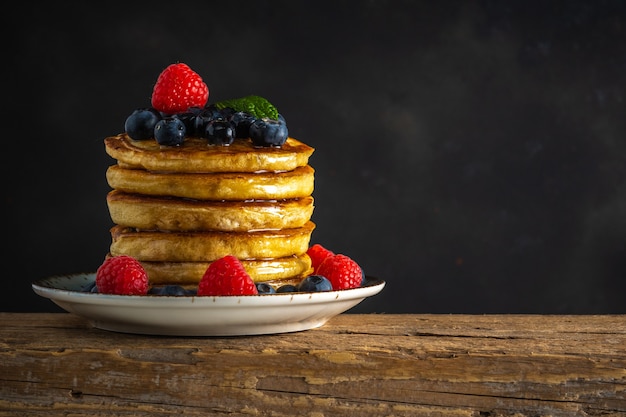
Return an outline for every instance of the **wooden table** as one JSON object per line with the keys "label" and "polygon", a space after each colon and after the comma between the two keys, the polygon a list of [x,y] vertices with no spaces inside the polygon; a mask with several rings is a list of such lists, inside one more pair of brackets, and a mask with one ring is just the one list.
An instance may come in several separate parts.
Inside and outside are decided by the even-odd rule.
{"label": "wooden table", "polygon": [[512,416],[626,416],[626,316],[442,315],[341,314],[321,328],[292,334],[244,337],[160,337],[115,333],[93,328],[87,321],[69,313],[31,314],[0,313],[0,415],[47,416],[51,415],[146,416],[337,416],[468,416],[479,417]]}

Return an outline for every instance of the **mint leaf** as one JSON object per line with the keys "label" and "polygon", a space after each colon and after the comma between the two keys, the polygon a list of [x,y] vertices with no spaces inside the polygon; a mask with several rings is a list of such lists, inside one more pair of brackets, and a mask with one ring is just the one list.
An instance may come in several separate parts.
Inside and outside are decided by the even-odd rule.
{"label": "mint leaf", "polygon": [[228,107],[233,109],[236,111],[241,111],[249,113],[258,118],[267,118],[277,120],[278,118],[278,110],[269,101],[262,97],[254,95],[244,97],[235,99],[226,100],[215,103],[215,106],[220,110]]}

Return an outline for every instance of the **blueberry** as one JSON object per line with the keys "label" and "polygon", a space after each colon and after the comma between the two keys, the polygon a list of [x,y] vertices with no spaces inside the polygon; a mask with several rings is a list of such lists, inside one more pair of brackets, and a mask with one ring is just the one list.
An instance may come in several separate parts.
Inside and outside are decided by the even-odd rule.
{"label": "blueberry", "polygon": [[249,130],[252,141],[255,146],[265,147],[274,146],[278,147],[284,144],[288,136],[288,132],[287,125],[281,120],[265,119],[256,119],[251,125]]}
{"label": "blueberry", "polygon": [[129,137],[134,140],[146,140],[152,138],[154,135],[154,130],[156,125],[162,118],[161,114],[156,110],[152,108],[141,108],[133,111],[127,118],[125,122],[125,130]]}
{"label": "blueberry", "polygon": [[170,284],[171,285],[157,286],[151,287],[148,292],[148,294],[157,295],[181,296],[187,295],[186,290],[182,286]]}
{"label": "blueberry", "polygon": [[256,120],[256,117],[246,112],[241,111],[230,114],[229,120],[235,128],[235,138],[246,138],[250,137],[250,127],[252,123]]}
{"label": "blueberry", "polygon": [[182,144],[186,135],[186,128],[184,122],[177,117],[169,117],[159,121],[154,128],[154,136],[156,140],[160,145],[171,146],[176,146]]}
{"label": "blueberry", "polygon": [[276,289],[276,293],[285,293],[298,292],[298,288],[294,285],[290,284],[285,284]]}
{"label": "blueberry", "polygon": [[97,287],[95,281],[94,281],[90,283],[83,288],[82,289],[83,292],[89,292],[96,293],[98,292]]}
{"label": "blueberry", "polygon": [[221,118],[226,119],[226,120],[230,119],[235,112],[234,108],[226,107],[219,110],[220,119]]}
{"label": "blueberry", "polygon": [[276,293],[276,290],[270,285],[266,283],[261,282],[261,283],[255,283],[258,293],[261,295],[272,294]]}
{"label": "blueberry", "polygon": [[235,132],[233,127],[230,122],[220,119],[218,120],[212,120],[206,125],[205,134],[204,136],[208,139],[209,144],[216,145],[230,145],[234,140],[235,136]]}
{"label": "blueberry", "polygon": [[208,123],[214,120],[226,120],[221,111],[212,105],[202,109],[195,116],[193,122],[193,134],[201,137],[205,137],[205,133],[206,129]]}
{"label": "blueberry", "polygon": [[326,277],[319,275],[311,275],[304,278],[297,286],[299,291],[304,292],[313,292],[332,291],[332,285],[330,281]]}
{"label": "blueberry", "polygon": [[186,112],[175,115],[181,120],[182,120],[185,125],[186,131],[186,136],[196,135],[200,135],[200,131],[196,130],[196,124],[198,119],[204,110],[204,108],[196,107],[192,107]]}

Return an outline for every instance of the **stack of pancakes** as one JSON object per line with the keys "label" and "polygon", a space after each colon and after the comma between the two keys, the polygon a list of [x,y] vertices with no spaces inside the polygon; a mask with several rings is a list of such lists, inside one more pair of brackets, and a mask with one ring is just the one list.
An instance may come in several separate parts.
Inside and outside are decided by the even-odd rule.
{"label": "stack of pancakes", "polygon": [[137,141],[131,139],[125,134],[105,138],[106,151],[118,163],[109,167],[106,174],[108,183],[113,190],[106,196],[111,219],[115,224],[111,230],[112,241],[109,256],[128,255],[137,259],[144,267],[152,284],[197,285],[211,262],[227,255],[236,256],[255,282],[267,282],[275,286],[296,282],[312,272],[311,260],[306,253],[315,224],[310,220],[313,210],[314,169],[307,164],[314,149],[290,137],[282,147],[254,147],[249,140],[237,139],[230,146],[208,145],[205,139],[187,138],[182,146],[162,147],[154,139]]}

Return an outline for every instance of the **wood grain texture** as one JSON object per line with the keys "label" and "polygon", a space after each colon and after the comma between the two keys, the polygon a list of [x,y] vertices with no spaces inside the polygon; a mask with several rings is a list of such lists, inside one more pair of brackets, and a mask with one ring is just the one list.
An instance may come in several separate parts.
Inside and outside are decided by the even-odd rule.
{"label": "wood grain texture", "polygon": [[626,316],[452,315],[411,315],[341,314],[321,328],[292,334],[245,337],[195,338],[144,336],[109,332],[92,328],[88,322],[71,314],[26,314],[0,313],[0,415],[193,416],[207,415],[250,416],[460,416],[485,417],[508,416],[626,416]]}

